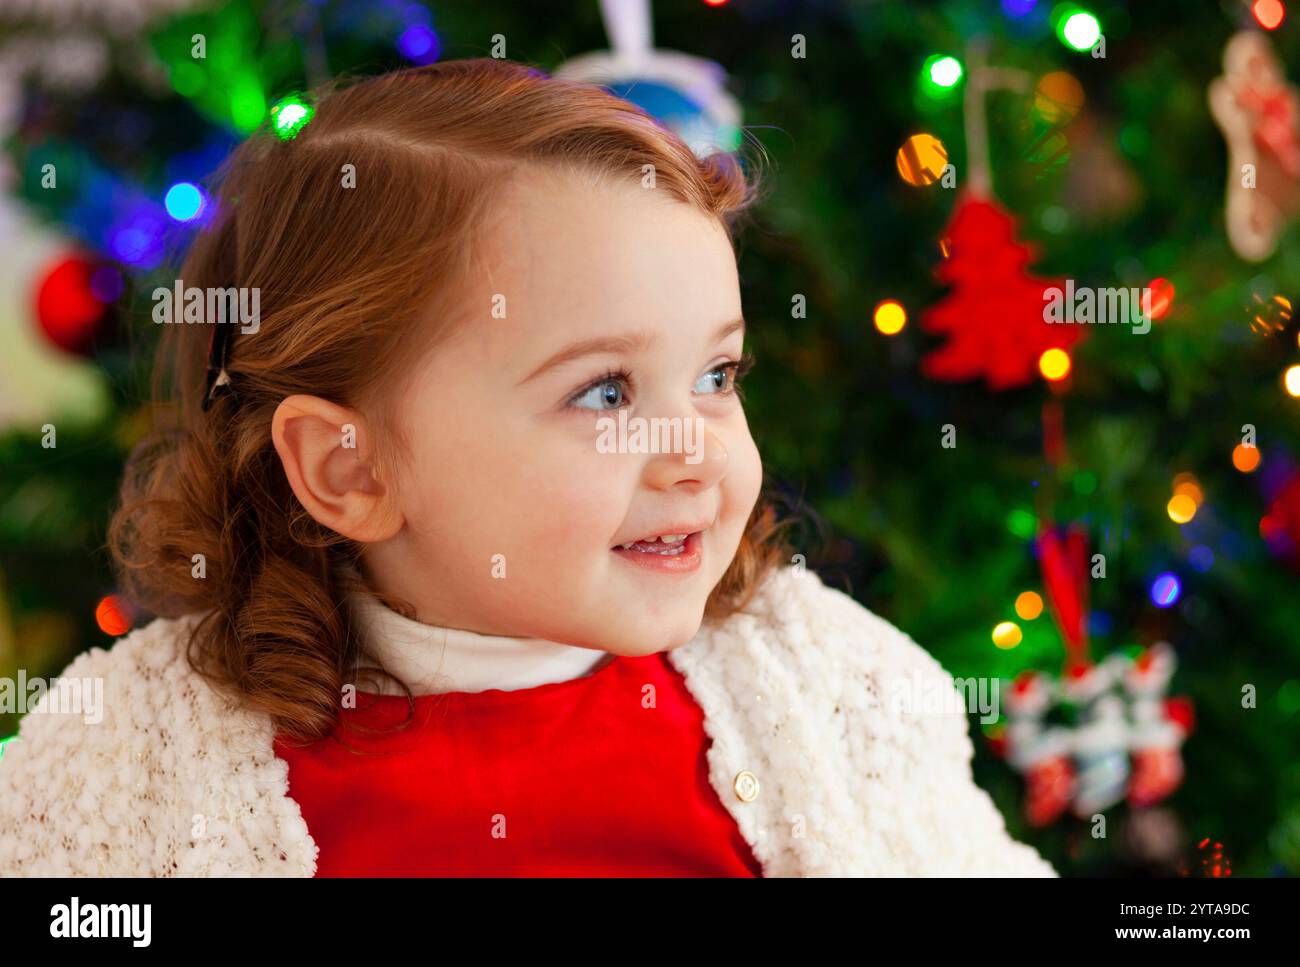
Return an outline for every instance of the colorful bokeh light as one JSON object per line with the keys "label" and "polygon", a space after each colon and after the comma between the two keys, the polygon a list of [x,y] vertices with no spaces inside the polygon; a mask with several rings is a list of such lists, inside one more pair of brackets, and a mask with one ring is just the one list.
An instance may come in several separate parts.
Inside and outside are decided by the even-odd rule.
{"label": "colorful bokeh light", "polygon": [[292,140],[309,123],[313,115],[313,109],[296,96],[289,96],[278,102],[270,111],[272,122],[276,135],[283,140]]}
{"label": "colorful bokeh light", "polygon": [[179,182],[171,187],[167,192],[164,199],[164,204],[169,215],[177,221],[184,222],[192,221],[200,215],[205,205],[205,199],[203,193],[199,187],[189,182]]}
{"label": "colorful bokeh light", "polygon": [[1077,51],[1090,51],[1101,37],[1101,26],[1095,15],[1084,10],[1074,9],[1073,12],[1067,12],[1060,18],[1058,30],[1061,40],[1068,46]]}
{"label": "colorful bokeh light", "polygon": [[878,331],[886,335],[895,335],[903,329],[907,320],[906,311],[900,303],[894,300],[884,300],[877,305],[873,313],[873,322]]}
{"label": "colorful bokeh light", "polygon": [[940,89],[949,89],[955,87],[962,79],[964,72],[960,61],[955,57],[948,55],[933,55],[926,60],[925,71],[926,76],[931,84]]}
{"label": "colorful bokeh light", "polygon": [[1016,647],[1022,640],[1022,631],[1015,622],[1005,621],[995,626],[992,633],[992,640],[999,649],[1008,649]]}
{"label": "colorful bokeh light", "polygon": [[1156,577],[1151,586],[1150,593],[1150,598],[1155,605],[1162,608],[1171,607],[1179,599],[1181,592],[1181,583],[1174,574],[1166,572]]}
{"label": "colorful bokeh light", "polygon": [[1064,350],[1057,348],[1052,348],[1045,351],[1039,358],[1039,369],[1044,378],[1050,381],[1059,381],[1065,379],[1071,368],[1071,361],[1069,356]]}
{"label": "colorful bokeh light", "polygon": [[1035,591],[1025,591],[1018,596],[1015,603],[1015,611],[1022,620],[1033,620],[1039,617],[1043,610],[1043,598]]}
{"label": "colorful bokeh light", "polygon": [[1286,12],[1284,5],[1280,0],[1255,0],[1252,7],[1252,12],[1257,22],[1266,30],[1274,30],[1284,21]]}
{"label": "colorful bokeh light", "polygon": [[1239,444],[1232,451],[1232,461],[1235,468],[1239,471],[1245,473],[1250,473],[1257,469],[1261,461],[1260,453],[1258,447]]}

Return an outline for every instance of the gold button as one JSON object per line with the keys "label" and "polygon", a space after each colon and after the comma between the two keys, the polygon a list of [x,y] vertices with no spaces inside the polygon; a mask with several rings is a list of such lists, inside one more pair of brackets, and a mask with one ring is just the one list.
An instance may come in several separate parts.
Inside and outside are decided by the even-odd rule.
{"label": "gold button", "polygon": [[757,798],[759,791],[759,783],[756,776],[750,770],[741,770],[734,779],[734,790],[740,801],[751,802]]}

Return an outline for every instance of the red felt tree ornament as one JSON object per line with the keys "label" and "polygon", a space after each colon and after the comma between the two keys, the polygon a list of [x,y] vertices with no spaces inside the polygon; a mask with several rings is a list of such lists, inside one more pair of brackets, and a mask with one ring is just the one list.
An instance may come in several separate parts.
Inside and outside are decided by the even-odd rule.
{"label": "red felt tree ornament", "polygon": [[990,390],[1000,391],[1028,384],[1036,378],[1040,358],[1048,349],[1066,350],[1083,337],[1080,327],[1046,321],[1047,291],[1054,287],[1064,290],[1063,281],[1034,279],[1027,271],[1036,254],[1016,237],[1016,222],[992,197],[984,106],[985,92],[995,88],[1026,89],[1029,76],[1020,71],[984,66],[982,45],[973,43],[967,57],[969,68],[964,107],[969,172],[967,186],[946,229],[945,261],[937,268],[936,277],[953,288],[951,294],[923,314],[920,325],[924,331],[948,337],[944,345],[921,360],[925,376],[943,381],[963,381],[983,378]]}
{"label": "red felt tree ornament", "polygon": [[937,278],[951,286],[954,292],[922,315],[921,326],[927,332],[948,336],[946,344],[924,357],[921,368],[927,377],[951,382],[983,378],[990,390],[1000,391],[1028,384],[1037,377],[1039,357],[1050,348],[1066,350],[1081,338],[1083,330],[1077,326],[1049,323],[1043,318],[1050,288],[1065,289],[1063,280],[1038,280],[1029,275],[1026,268],[1034,256],[1030,247],[1015,240],[1015,220],[993,201],[968,194],[958,205],[947,231],[950,256],[937,268]]}

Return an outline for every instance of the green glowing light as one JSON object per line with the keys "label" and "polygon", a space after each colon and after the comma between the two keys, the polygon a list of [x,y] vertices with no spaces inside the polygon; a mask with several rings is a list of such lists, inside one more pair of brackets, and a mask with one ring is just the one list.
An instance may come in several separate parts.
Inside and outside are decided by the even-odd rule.
{"label": "green glowing light", "polygon": [[1077,9],[1059,21],[1059,35],[1065,44],[1077,51],[1086,51],[1091,49],[1101,37],[1101,27],[1097,18],[1089,12]]}
{"label": "green glowing light", "polygon": [[309,123],[314,113],[313,109],[294,95],[280,100],[271,110],[272,123],[276,134],[281,140],[292,140]]}
{"label": "green glowing light", "polygon": [[232,122],[241,132],[252,133],[265,116],[266,102],[260,82],[251,72],[243,72],[235,75],[226,82],[226,87],[229,92],[229,109]]}
{"label": "green glowing light", "polygon": [[946,89],[954,87],[961,79],[963,75],[963,69],[959,60],[951,56],[935,56],[928,61],[928,75],[931,82],[938,87]]}
{"label": "green glowing light", "polygon": [[1023,539],[1028,540],[1035,536],[1037,529],[1037,519],[1032,512],[1024,508],[1017,508],[1008,515],[1006,525],[1009,531],[1014,535]]}

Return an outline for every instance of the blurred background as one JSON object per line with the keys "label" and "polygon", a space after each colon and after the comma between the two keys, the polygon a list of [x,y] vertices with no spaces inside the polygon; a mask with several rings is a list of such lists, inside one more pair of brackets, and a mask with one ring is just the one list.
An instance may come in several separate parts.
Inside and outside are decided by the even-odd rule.
{"label": "blurred background", "polygon": [[[742,289],[757,366],[745,383],[749,418],[774,486],[798,517],[798,560],[910,634],[955,675],[1003,681],[998,720],[971,719],[977,781],[992,794],[1014,835],[1035,845],[1066,875],[1198,876],[1289,875],[1300,871],[1300,331],[1291,310],[1300,288],[1300,100],[1287,79],[1300,52],[1300,6],[1269,0],[1052,3],[1048,0],[555,2],[344,0],[208,3],[176,0],[0,0],[0,678],[55,676],[73,656],[151,620],[115,589],[103,540],[125,457],[150,425],[151,289],[174,284],[178,258],[206,219],[206,182],[225,154],[296,94],[329,77],[467,57],[505,56],[559,75],[605,83],[680,131],[698,151],[735,150],[767,186],[739,245]],[[1121,289],[1150,292],[1150,331],[1132,323],[1045,325],[1045,290]],[[0,703],[0,739],[17,731],[13,701]]]}

